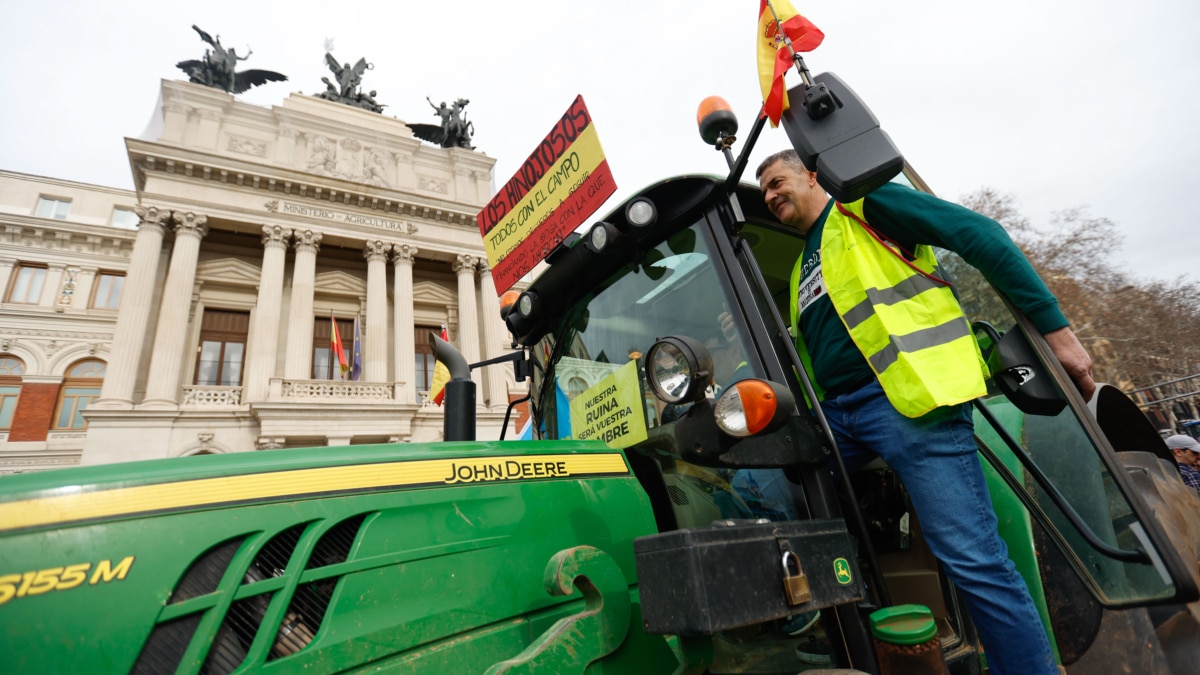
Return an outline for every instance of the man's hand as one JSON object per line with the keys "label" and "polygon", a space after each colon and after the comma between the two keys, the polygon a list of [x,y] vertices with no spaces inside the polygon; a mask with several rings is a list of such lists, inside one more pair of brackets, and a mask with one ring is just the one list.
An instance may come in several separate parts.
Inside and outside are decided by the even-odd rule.
{"label": "man's hand", "polygon": [[1082,394],[1085,401],[1089,401],[1095,390],[1096,384],[1092,375],[1092,359],[1069,327],[1065,327],[1043,335],[1051,349],[1066,371]]}
{"label": "man's hand", "polygon": [[731,345],[736,344],[739,340],[737,329],[732,316],[729,312],[727,307],[723,305],[723,310],[718,316],[722,331],[727,343]]}

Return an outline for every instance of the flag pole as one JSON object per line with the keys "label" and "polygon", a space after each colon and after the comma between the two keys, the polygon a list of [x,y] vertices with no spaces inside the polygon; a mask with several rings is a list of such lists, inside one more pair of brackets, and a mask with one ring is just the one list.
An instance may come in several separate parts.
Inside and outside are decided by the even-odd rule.
{"label": "flag pole", "polygon": [[775,21],[778,32],[782,35],[783,41],[805,86],[810,88],[813,84],[810,74],[800,53],[795,50],[791,39],[783,29],[777,13],[771,0],[766,0],[766,3]]}
{"label": "flag pole", "polygon": [[771,12],[776,24],[777,29],[789,53],[805,87],[805,100],[803,105],[809,117],[814,120],[820,119],[832,113],[837,107],[832,94],[825,83],[814,83],[801,54],[795,50],[791,39],[784,30],[771,0],[765,0],[767,6]]}

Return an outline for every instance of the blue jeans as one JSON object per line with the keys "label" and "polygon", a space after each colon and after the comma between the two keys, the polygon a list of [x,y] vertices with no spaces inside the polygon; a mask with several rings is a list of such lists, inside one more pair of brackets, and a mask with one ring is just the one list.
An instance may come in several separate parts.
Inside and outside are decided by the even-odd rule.
{"label": "blue jeans", "polygon": [[966,601],[980,635],[993,675],[1032,675],[1057,673],[1052,651],[1028,588],[1008,557],[1006,545],[997,533],[997,521],[977,455],[969,404],[937,409],[918,419],[906,418],[894,409],[876,380],[856,391],[827,399],[821,404],[849,472],[880,455],[902,480],[916,511],[926,542]]}
{"label": "blue jeans", "polygon": [[797,520],[792,494],[782,470],[778,469],[740,469],[735,473],[731,483],[733,490],[740,496],[755,518],[766,518],[773,521],[792,521]]}

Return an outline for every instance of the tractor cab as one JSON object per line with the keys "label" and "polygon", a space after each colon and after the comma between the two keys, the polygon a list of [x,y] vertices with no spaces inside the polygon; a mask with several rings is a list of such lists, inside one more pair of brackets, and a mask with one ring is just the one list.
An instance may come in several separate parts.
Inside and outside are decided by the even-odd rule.
{"label": "tractor cab", "polygon": [[[919,522],[896,475],[879,463],[848,476],[825,427],[788,329],[789,280],[805,241],[766,211],[758,186],[738,181],[740,160],[730,177],[682,176],[653,184],[550,253],[544,273],[522,294],[505,318],[516,343],[528,349],[531,361],[531,409],[536,438],[550,441],[598,439],[624,451],[652,505],[659,534],[637,541],[638,575],[646,631],[712,638],[712,672],[794,672],[821,667],[848,667],[876,673],[868,616],[882,607],[914,603],[930,608],[952,673],[980,672],[979,647],[966,609],[922,540]],[[1062,663],[1086,662],[1105,649],[1106,613],[1146,605],[1180,606],[1197,598],[1195,577],[1142,500],[1108,436],[1120,437],[1122,455],[1153,450],[1161,441],[1135,407],[1114,403],[1090,411],[1032,325],[1000,298],[981,276],[951,253],[939,250],[941,268],[951,279],[990,367],[989,394],[973,404],[977,443],[1010,554],[1027,581]],[[789,552],[797,555],[813,592],[805,602],[788,602]],[[925,188],[909,167],[893,180]],[[832,544],[824,538],[830,522],[839,524]],[[1123,395],[1102,386],[1104,401]],[[723,598],[722,602],[696,603],[696,596]],[[796,620],[816,617],[799,633]],[[835,584],[844,569],[853,582]],[[721,565],[747,574],[722,574]],[[762,531],[769,545],[754,542]]]}

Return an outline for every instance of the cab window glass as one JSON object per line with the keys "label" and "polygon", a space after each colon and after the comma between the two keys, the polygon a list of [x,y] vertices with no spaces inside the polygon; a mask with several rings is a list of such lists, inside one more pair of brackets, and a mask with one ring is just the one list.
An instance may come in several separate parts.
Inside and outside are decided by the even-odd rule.
{"label": "cab window glass", "polygon": [[729,309],[726,292],[714,268],[711,245],[703,228],[696,226],[678,232],[648,252],[640,263],[627,266],[594,294],[583,300],[565,316],[561,325],[539,343],[534,352],[535,364],[536,414],[543,439],[573,438],[569,407],[572,400],[584,394],[631,360],[638,363],[642,408],[647,428],[670,423],[680,412],[658,401],[640,373],[647,350],[658,338],[670,335],[687,335],[708,347],[714,359],[714,371],[709,394],[714,395],[731,382],[754,373],[740,335],[722,332],[721,315]]}

